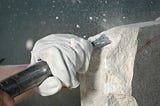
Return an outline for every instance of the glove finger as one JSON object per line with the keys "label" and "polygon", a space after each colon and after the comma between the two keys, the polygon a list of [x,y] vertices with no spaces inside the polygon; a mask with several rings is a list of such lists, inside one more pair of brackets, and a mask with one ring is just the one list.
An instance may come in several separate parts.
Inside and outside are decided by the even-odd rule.
{"label": "glove finger", "polygon": [[38,88],[38,93],[39,91],[40,95],[45,96],[53,95],[54,94],[61,90],[62,86],[62,84],[60,80],[56,77],[50,77],[48,78],[44,81],[42,83]]}
{"label": "glove finger", "polygon": [[63,56],[63,55],[60,50],[55,47],[52,47],[47,50],[44,51],[46,52],[41,53],[41,59],[47,62],[50,68],[53,75],[57,77],[63,82],[64,86],[69,87],[73,86],[72,85],[71,77],[75,77],[75,75],[70,75],[72,74],[69,70],[67,66],[66,61]]}

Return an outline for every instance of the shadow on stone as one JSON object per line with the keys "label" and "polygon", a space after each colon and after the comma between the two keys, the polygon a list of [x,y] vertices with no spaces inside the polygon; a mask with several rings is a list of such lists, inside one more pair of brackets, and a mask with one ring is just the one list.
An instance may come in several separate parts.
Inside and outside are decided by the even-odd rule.
{"label": "shadow on stone", "polygon": [[[138,51],[136,55],[135,62],[133,79],[132,83],[133,91],[133,95],[136,99],[139,106],[160,106],[160,67],[160,39],[157,38],[160,38],[160,34],[157,33],[155,33],[159,31],[148,32],[152,34],[147,34],[147,31],[141,33],[141,36],[138,36]],[[153,29],[149,29],[147,30],[151,30]],[[160,28],[159,26],[158,28]]]}
{"label": "shadow on stone", "polygon": [[96,92],[95,85],[96,87],[96,78],[97,80],[96,76],[100,63],[100,59],[101,49],[98,48],[94,50],[92,55],[91,62],[89,66],[89,68],[87,72],[83,74],[80,74],[80,82],[81,82],[80,86],[81,96],[81,100],[84,99],[82,100],[87,100],[86,98],[90,96],[90,94],[94,94],[92,93]]}

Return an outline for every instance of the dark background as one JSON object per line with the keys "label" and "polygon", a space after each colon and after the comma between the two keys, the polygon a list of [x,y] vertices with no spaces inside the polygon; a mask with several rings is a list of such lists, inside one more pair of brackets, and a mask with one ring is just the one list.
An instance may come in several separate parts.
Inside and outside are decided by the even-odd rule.
{"label": "dark background", "polygon": [[[1,0],[0,3],[0,58],[5,58],[5,60],[2,64],[18,64],[29,63],[30,59],[30,50],[27,49],[26,46],[27,41],[30,40],[34,43],[34,42],[42,37],[52,33],[70,33],[75,34],[82,37],[85,36],[89,37],[90,36],[95,35],[103,31],[115,26],[133,23],[154,20],[160,16],[160,0]],[[17,106],[45,106],[43,105],[52,106],[80,106],[79,88],[72,90],[65,90],[53,96],[47,97],[41,97],[35,94],[32,98],[31,97]]]}

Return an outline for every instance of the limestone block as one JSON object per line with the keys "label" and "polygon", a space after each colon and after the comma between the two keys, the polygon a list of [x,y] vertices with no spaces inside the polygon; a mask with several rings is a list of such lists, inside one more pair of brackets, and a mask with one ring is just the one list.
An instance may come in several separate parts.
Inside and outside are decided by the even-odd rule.
{"label": "limestone block", "polygon": [[[137,52],[137,48],[141,44],[141,48],[138,48],[138,51],[139,52],[143,51],[144,48],[141,43],[143,41],[141,40],[146,41],[148,37],[152,38],[153,36],[154,35],[160,33],[160,21],[149,21],[151,22],[146,22],[127,25],[119,26],[103,32],[89,39],[94,40],[103,35],[107,36],[111,41],[112,43],[100,49],[95,50],[92,57],[90,66],[88,72],[80,75],[80,82],[81,102],[81,106],[137,106],[137,103],[135,99],[132,95],[132,77],[133,79],[135,57]],[[144,38],[143,36],[149,36]]]}

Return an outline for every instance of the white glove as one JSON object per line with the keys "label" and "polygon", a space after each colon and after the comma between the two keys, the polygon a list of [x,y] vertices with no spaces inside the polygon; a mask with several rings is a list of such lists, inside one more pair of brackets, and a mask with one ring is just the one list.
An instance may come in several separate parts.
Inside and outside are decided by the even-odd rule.
{"label": "white glove", "polygon": [[90,59],[93,47],[92,48],[91,42],[70,34],[52,34],[41,39],[36,42],[33,49],[31,53],[31,64],[37,63],[39,59],[46,61],[50,68],[53,75],[53,77],[50,77],[45,80],[38,88],[39,93],[43,96],[47,96],[52,95],[56,93],[64,86],[70,88],[77,88],[75,87],[79,86],[79,82],[76,77],[76,72],[86,72],[88,69]]}

